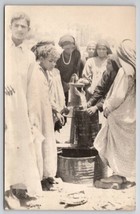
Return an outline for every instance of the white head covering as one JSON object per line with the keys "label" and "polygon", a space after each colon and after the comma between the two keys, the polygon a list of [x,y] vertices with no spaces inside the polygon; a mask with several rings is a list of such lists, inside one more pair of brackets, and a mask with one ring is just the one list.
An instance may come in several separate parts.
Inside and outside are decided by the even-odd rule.
{"label": "white head covering", "polygon": [[120,63],[122,66],[126,74],[129,75],[133,76],[135,75],[136,67],[136,55],[135,46],[133,42],[129,39],[126,39],[122,41],[117,50],[117,52],[119,59]]}

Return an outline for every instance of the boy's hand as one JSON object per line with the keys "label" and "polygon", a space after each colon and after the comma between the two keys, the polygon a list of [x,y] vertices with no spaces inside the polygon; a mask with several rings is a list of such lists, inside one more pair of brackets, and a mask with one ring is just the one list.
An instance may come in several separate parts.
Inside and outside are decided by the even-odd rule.
{"label": "boy's hand", "polygon": [[65,120],[63,115],[58,112],[57,111],[57,115],[56,113],[58,119],[63,127],[64,123],[65,125]]}

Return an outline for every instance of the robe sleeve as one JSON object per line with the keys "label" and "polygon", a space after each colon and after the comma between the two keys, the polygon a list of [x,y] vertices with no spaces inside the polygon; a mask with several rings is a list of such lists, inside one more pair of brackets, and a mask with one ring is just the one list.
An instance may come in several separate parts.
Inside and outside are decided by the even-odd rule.
{"label": "robe sleeve", "polygon": [[89,81],[87,82],[90,84],[91,84],[93,76],[92,68],[91,59],[88,59],[85,64],[83,72],[82,77],[83,78]]}
{"label": "robe sleeve", "polygon": [[95,89],[93,93],[93,94],[88,102],[90,106],[92,106],[96,105],[99,110],[101,111],[103,110],[103,106],[104,100],[112,84],[113,83],[117,73],[118,72],[114,70],[112,71],[108,71],[106,70],[102,75],[102,77]]}
{"label": "robe sleeve", "polygon": [[128,77],[125,73],[122,68],[121,68],[118,73],[112,86],[110,89],[109,93],[105,102],[103,106],[103,110],[104,109],[107,107],[109,110],[111,112],[118,108],[123,102],[125,100],[128,90]]}
{"label": "robe sleeve", "polygon": [[42,81],[42,75],[41,71],[36,67],[38,66],[34,66],[34,71],[33,69],[32,74],[30,80],[30,81],[28,84],[27,102],[28,104],[28,113],[31,126],[31,128],[34,140],[39,141],[37,142],[41,142],[46,138],[42,135],[41,130],[41,104],[40,100],[41,92],[40,90]]}

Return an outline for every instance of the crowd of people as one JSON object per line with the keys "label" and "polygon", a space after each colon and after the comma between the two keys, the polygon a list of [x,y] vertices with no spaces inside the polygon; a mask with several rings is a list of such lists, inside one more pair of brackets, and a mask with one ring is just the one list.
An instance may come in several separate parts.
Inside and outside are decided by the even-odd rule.
{"label": "crowd of people", "polygon": [[[118,185],[126,181],[128,177],[135,176],[135,124],[136,120],[135,113],[135,98],[136,94],[135,90],[136,82],[136,58],[135,47],[130,39],[123,40],[118,47],[115,54],[112,53],[110,46],[106,40],[100,40],[96,42],[92,41],[87,44],[87,56],[83,59],[74,37],[70,35],[63,35],[60,39],[58,44],[62,49],[61,56],[56,48],[54,41],[42,40],[33,46],[30,51],[25,45],[24,41],[30,29],[30,19],[25,13],[17,13],[12,17],[10,26],[12,35],[10,42],[8,41],[5,46],[5,145],[5,201],[6,205],[10,210],[21,206],[20,200],[42,195],[42,190],[50,190],[57,181],[56,175],[57,171],[57,151],[55,135],[55,131],[59,131],[66,123],[66,119],[65,115],[69,112],[68,106],[69,94],[69,84],[76,75],[78,84],[83,84],[87,103],[86,110],[89,115],[93,114],[97,111],[101,112],[101,129],[95,139],[94,146],[98,151],[102,161],[112,169],[113,173],[110,177],[103,178],[95,183],[95,186],[99,188],[112,188],[112,184],[117,183]],[[103,123],[102,118],[105,118]]]}

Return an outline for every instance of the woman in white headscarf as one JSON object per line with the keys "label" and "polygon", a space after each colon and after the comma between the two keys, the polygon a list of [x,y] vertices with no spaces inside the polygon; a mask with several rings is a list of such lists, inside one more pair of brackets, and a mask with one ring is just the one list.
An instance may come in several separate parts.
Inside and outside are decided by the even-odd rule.
{"label": "woman in white headscarf", "polygon": [[102,179],[99,181],[95,182],[95,186],[101,188],[113,188],[112,184],[116,183],[120,185],[125,182],[126,182],[126,178],[135,177],[135,132],[136,128],[135,105],[136,107],[135,98],[135,86],[136,64],[136,57],[135,48],[131,40],[126,39],[122,41],[117,50],[118,57],[120,62],[122,66],[119,70],[114,82],[111,87],[109,91],[103,107],[104,111],[104,115],[107,119],[103,127],[100,131],[94,143],[95,148],[98,150],[100,156],[104,163],[108,164],[113,171],[113,175],[109,177]]}

